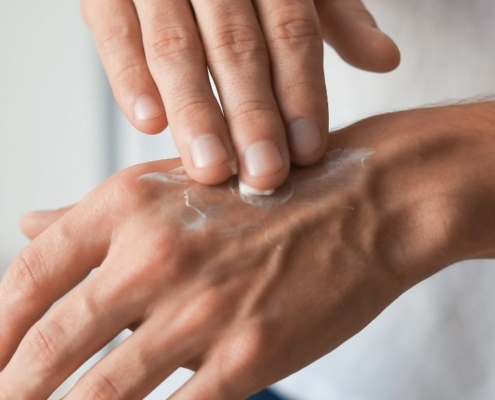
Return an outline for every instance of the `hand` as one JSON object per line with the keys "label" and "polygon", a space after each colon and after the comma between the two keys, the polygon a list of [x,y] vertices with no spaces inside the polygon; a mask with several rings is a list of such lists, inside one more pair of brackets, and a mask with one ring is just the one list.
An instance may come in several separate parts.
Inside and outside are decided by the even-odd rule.
{"label": "hand", "polygon": [[[94,35],[115,96],[122,110],[135,127],[146,133],[160,133],[169,123],[186,170],[193,179],[204,184],[222,183],[238,170],[241,180],[259,190],[272,189],[282,184],[288,175],[291,161],[298,165],[309,165],[318,161],[325,151],[328,111],[323,66],[322,34],[346,61],[360,68],[382,72],[394,69],[399,63],[399,52],[391,39],[376,28],[375,22],[360,0],[212,0],[82,0],[83,16]],[[214,96],[207,73],[208,68],[216,82],[222,103],[222,110]]]}
{"label": "hand", "polygon": [[[179,169],[179,160],[163,161],[135,166],[114,176],[74,207],[54,213],[33,214],[23,219],[23,229],[34,239],[7,271],[0,285],[0,370],[0,399],[44,399],[89,357],[128,326],[136,332],[87,372],[68,395],[68,399],[104,398],[109,399],[142,398],[181,365],[198,373],[171,398],[175,400],[239,400],[289,375],[325,355],[362,329],[405,290],[450,264],[467,258],[494,257],[494,170],[493,103],[393,113],[369,119],[333,134],[328,154],[320,164],[306,169],[293,169],[288,183],[273,197],[241,198],[233,182],[215,188],[195,184]],[[54,302],[75,288],[45,315]],[[101,266],[86,280],[82,282],[96,266]]]}

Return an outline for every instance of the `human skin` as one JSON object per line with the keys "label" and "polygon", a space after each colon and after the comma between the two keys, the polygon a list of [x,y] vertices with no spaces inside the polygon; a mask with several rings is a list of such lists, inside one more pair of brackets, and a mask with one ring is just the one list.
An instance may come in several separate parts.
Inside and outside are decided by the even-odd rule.
{"label": "human skin", "polygon": [[[137,129],[149,133],[158,133],[169,124],[186,170],[193,179],[204,184],[222,183],[238,171],[240,178],[251,187],[263,190],[278,187],[287,179],[291,162],[298,165],[310,165],[319,160],[325,151],[328,125],[328,109],[323,66],[323,38],[327,40],[344,59],[356,67],[377,72],[385,72],[395,69],[400,61],[400,54],[394,42],[377,28],[376,22],[360,0],[117,0],[81,0],[83,18],[94,34],[99,51],[117,101],[126,116]],[[215,81],[222,105],[221,109],[214,96],[207,73],[207,67]]]}
{"label": "human skin", "polygon": [[[357,333],[406,290],[453,263],[467,259],[495,257],[495,185],[495,102],[473,104],[415,110],[373,117],[331,134],[329,149],[371,149],[375,153],[337,185],[314,185],[310,190],[311,205],[291,200],[269,210],[242,202],[222,186],[208,189],[207,201],[218,211],[204,226],[192,228],[185,224],[184,185],[143,178],[146,174],[173,170],[181,164],[177,159],[138,165],[115,175],[72,208],[28,215],[23,221],[23,230],[34,240],[11,265],[0,284],[0,400],[46,399],[73,371],[127,326],[135,333],[88,371],[70,392],[66,399],[141,399],[181,365],[198,372],[171,399],[240,400],[314,362]],[[255,230],[236,231],[246,222],[258,224]],[[51,305],[75,286],[74,290],[47,312]],[[291,172],[310,174],[316,166]],[[96,266],[100,266],[86,281],[81,282]]]}

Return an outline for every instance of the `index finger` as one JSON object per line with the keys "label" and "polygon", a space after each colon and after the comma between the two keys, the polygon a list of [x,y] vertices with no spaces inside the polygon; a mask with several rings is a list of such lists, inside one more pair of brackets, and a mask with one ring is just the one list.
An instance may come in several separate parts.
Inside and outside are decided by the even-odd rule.
{"label": "index finger", "polygon": [[[83,208],[79,208],[74,212],[70,212],[44,232],[39,237],[23,250],[7,270],[0,284],[0,341],[2,345],[0,349],[0,371],[4,368],[16,350],[21,340],[32,325],[46,313],[52,304],[83,280],[90,273],[92,269],[100,265],[105,255],[109,236],[102,227],[102,219],[94,213],[89,213]],[[84,211],[84,217],[80,214]]]}

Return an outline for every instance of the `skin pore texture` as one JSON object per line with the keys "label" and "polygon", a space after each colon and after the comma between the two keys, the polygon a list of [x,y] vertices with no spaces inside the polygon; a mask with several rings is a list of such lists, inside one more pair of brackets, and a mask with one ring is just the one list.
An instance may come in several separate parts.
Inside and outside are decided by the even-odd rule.
{"label": "skin pore texture", "polygon": [[33,241],[8,268],[0,285],[0,400],[44,400],[85,361],[128,327],[135,332],[84,374],[65,399],[142,399],[181,366],[198,372],[170,399],[174,400],[241,400],[297,371],[325,355],[363,329],[404,291],[453,263],[467,259],[495,256],[495,134],[494,102],[414,110],[369,118],[330,135],[326,158],[315,167],[291,170],[289,182],[271,197],[240,197],[236,181],[208,188],[195,185],[180,171],[181,160],[161,161],[134,166],[113,176],[73,207],[58,211],[31,214],[22,220],[22,228]]}
{"label": "skin pore texture", "polygon": [[[234,232],[241,234],[247,229],[258,229],[263,223],[268,213],[273,212],[273,208],[284,207],[287,203],[296,204],[302,207],[313,207],[326,201],[326,197],[332,195],[332,190],[339,191],[351,188],[354,182],[358,181],[367,168],[365,163],[367,159],[373,155],[375,151],[368,149],[336,149],[326,153],[322,160],[311,169],[294,167],[287,182],[276,190],[265,193],[249,189],[235,178],[231,178],[226,184],[214,187],[206,186],[196,183],[189,177],[182,166],[165,173],[152,173],[141,176],[137,179],[156,184],[162,184],[164,193],[176,193],[167,189],[169,185],[178,185],[183,187],[184,204],[180,203],[177,198],[173,199],[164,198],[164,202],[167,206],[174,205],[176,214],[183,223],[185,229],[203,229],[209,222],[214,224],[217,228],[222,219],[242,203],[257,207],[258,218],[253,222],[240,224]],[[226,231],[233,233],[233,229],[227,226]]]}

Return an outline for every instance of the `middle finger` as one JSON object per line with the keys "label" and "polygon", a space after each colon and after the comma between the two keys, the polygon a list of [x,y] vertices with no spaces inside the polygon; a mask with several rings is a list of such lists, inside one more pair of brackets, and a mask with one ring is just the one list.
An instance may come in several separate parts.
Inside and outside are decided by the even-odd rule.
{"label": "middle finger", "polygon": [[214,0],[210,1],[192,0],[205,50],[209,67],[218,89],[233,142],[238,154],[240,179],[246,184],[257,189],[264,190],[272,189],[283,183],[289,171],[290,160],[283,121],[273,92],[268,51],[255,10],[250,0]]}

